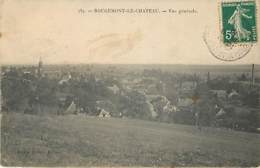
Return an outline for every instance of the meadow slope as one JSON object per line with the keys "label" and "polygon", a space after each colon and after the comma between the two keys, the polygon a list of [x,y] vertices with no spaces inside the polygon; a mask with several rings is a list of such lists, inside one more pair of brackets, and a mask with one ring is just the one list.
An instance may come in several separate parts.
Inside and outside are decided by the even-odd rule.
{"label": "meadow slope", "polygon": [[27,115],[15,113],[8,114],[4,113],[2,116],[1,127],[1,164],[5,166],[255,166],[260,164],[260,135],[258,134],[216,129],[214,128],[204,128],[200,131],[191,126],[153,122],[130,119],[106,118],[88,117],[79,115],[57,116],[47,116]]}

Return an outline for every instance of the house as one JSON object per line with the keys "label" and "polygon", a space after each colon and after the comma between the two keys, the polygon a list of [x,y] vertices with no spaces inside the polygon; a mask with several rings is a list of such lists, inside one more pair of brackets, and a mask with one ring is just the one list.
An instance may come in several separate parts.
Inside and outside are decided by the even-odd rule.
{"label": "house", "polygon": [[193,104],[193,100],[190,98],[178,98],[177,106],[180,108],[183,108],[191,106]]}
{"label": "house", "polygon": [[74,102],[73,100],[71,103],[64,113],[65,114],[75,114],[77,112],[77,108],[75,103]]}
{"label": "house", "polygon": [[156,118],[158,115],[154,108],[153,104],[149,101],[146,99],[146,103],[148,106],[150,113],[153,118]]}
{"label": "house", "polygon": [[176,106],[170,104],[170,102],[168,102],[163,108],[163,112],[166,113],[170,114],[169,113],[180,111],[179,110]]}
{"label": "house", "polygon": [[211,90],[209,91],[219,99],[226,99],[227,97],[227,92],[224,90]]}
{"label": "house", "polygon": [[107,100],[100,100],[96,101],[96,106],[99,112],[101,110],[112,112],[109,114],[114,113],[115,113],[116,109],[115,106],[111,101]]}
{"label": "house", "polygon": [[70,73],[69,73],[63,77],[58,83],[60,84],[58,85],[61,85],[65,83],[68,83],[72,77]]}
{"label": "house", "polygon": [[190,81],[184,81],[186,82],[182,82],[181,85],[181,89],[184,90],[192,90],[196,88],[197,84],[196,82]]}
{"label": "house", "polygon": [[100,109],[100,114],[99,112],[98,117],[104,118],[108,118],[111,117],[110,112],[103,110],[105,109]]}
{"label": "house", "polygon": [[216,117],[220,117],[226,114],[226,112],[222,109],[224,108],[220,108],[220,110],[216,113]]}
{"label": "house", "polygon": [[228,94],[228,98],[231,99],[231,98],[235,98],[239,97],[239,96],[238,92],[233,89],[232,89],[231,93]]}
{"label": "house", "polygon": [[117,85],[113,85],[113,86],[106,87],[114,93],[112,94],[118,94],[120,91],[119,87]]}

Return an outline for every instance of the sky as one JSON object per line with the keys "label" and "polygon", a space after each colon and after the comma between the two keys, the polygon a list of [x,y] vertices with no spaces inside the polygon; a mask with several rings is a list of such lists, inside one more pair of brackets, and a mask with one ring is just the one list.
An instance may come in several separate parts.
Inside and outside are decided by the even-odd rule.
{"label": "sky", "polygon": [[[243,47],[235,47],[228,49],[220,42],[221,32],[220,1],[196,0],[177,0],[173,2],[169,0],[158,1],[152,0],[135,0],[131,1],[107,0],[108,1],[94,0],[85,1],[81,0],[43,0],[36,1],[34,0],[2,0],[0,5],[1,9],[1,19],[0,26],[1,30],[0,49],[0,60],[1,64],[36,64],[41,56],[45,64],[58,64],[69,63],[76,64],[80,63],[119,64],[229,64],[260,64],[260,50],[259,43],[254,43],[249,51],[249,46]],[[86,12],[97,8],[134,8],[151,8],[161,10],[176,10],[176,13],[163,12],[159,13],[134,13],[128,14],[116,13],[102,13]],[[220,54],[226,58],[232,56],[236,57],[247,52],[244,57],[235,61],[225,61],[217,59],[214,55]],[[196,13],[178,14],[178,10],[185,10],[187,9],[191,10],[195,9]],[[212,54],[205,42],[205,35],[210,48],[213,48],[215,53]],[[257,32],[260,33],[259,16],[257,22]],[[85,13],[79,12],[80,9],[84,9]]]}

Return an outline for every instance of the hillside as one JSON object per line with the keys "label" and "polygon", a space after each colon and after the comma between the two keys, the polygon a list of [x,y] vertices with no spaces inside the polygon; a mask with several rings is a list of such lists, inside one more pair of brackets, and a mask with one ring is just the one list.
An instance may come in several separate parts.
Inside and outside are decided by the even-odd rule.
{"label": "hillside", "polygon": [[106,118],[88,117],[81,115],[55,116],[46,116],[26,115],[14,113],[10,114],[3,114],[1,126],[1,161],[3,166],[254,166],[260,163],[260,135],[256,134],[225,130],[210,128],[204,128],[200,131],[191,126],[161,123],[130,119]]}

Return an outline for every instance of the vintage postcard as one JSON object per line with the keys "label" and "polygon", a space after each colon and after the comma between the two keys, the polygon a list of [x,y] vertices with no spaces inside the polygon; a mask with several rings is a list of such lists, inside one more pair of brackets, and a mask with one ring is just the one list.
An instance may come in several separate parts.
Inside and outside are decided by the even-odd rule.
{"label": "vintage postcard", "polygon": [[255,167],[260,165],[260,48],[259,42],[260,24],[259,12],[260,1],[252,0],[120,0],[0,0],[0,20],[1,108],[1,149],[0,162],[2,167],[184,167]]}

